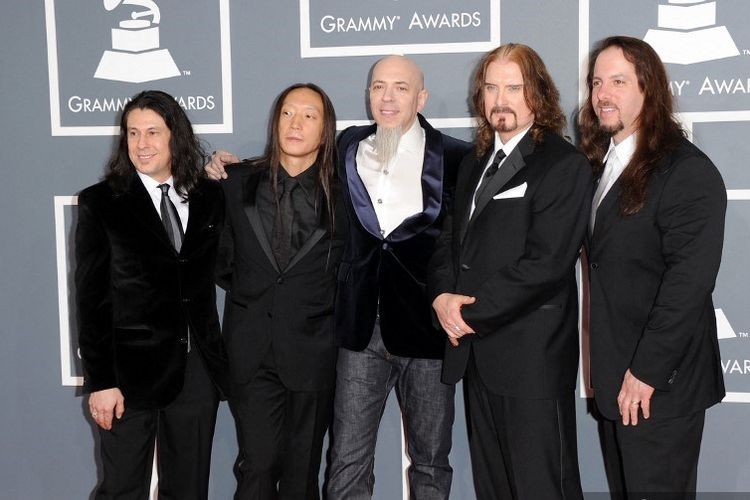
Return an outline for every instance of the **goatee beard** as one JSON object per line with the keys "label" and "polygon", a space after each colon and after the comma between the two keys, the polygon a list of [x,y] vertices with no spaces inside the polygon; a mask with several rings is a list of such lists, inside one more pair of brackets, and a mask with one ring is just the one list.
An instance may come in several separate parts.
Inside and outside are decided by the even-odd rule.
{"label": "goatee beard", "polygon": [[375,143],[375,147],[376,159],[383,167],[396,155],[399,143],[402,136],[403,132],[401,127],[392,127],[388,128],[379,126],[376,128]]}

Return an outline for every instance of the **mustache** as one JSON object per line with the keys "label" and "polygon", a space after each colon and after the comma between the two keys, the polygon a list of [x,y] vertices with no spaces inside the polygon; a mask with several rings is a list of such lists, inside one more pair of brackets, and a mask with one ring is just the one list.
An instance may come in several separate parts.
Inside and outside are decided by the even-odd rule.
{"label": "mustache", "polygon": [[512,108],[505,106],[494,106],[491,110],[491,114],[501,113],[508,114],[514,114],[515,116],[515,112]]}
{"label": "mustache", "polygon": [[607,107],[611,107],[616,109],[619,110],[619,109],[615,104],[610,101],[601,101],[597,104],[597,108],[602,109],[600,108]]}

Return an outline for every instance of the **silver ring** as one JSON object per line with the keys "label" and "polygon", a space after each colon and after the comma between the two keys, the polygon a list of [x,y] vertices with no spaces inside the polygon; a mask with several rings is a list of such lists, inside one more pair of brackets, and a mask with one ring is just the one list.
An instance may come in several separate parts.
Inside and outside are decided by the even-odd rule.
{"label": "silver ring", "polygon": [[636,406],[640,404],[640,401],[632,401],[631,404],[631,406],[635,405]]}
{"label": "silver ring", "polygon": [[460,327],[457,325],[453,325],[455,330],[457,331],[461,331]]}

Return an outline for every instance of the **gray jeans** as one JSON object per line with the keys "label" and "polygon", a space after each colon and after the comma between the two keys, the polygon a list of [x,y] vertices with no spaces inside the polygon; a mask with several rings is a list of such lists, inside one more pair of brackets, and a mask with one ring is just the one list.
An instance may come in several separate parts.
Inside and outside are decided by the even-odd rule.
{"label": "gray jeans", "polygon": [[407,453],[411,461],[408,471],[410,498],[414,500],[448,500],[452,475],[448,457],[452,442],[452,426],[454,419],[454,385],[446,385],[440,381],[442,365],[440,360],[398,357],[386,352],[377,323],[367,349],[360,352],[340,348],[338,357],[331,448],[331,459],[326,492],[328,500],[366,500],[372,497],[374,482],[374,455],[378,429],[388,395],[395,388],[403,418],[407,440]]}

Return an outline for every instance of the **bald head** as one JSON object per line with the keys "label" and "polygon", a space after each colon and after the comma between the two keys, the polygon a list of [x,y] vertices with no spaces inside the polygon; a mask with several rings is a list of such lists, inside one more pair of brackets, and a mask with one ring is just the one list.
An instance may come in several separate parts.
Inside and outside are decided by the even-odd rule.
{"label": "bald head", "polygon": [[391,55],[383,58],[377,62],[373,68],[369,90],[370,109],[374,119],[379,127],[392,128],[400,128],[404,133],[413,124],[418,112],[422,110],[426,102],[428,94],[424,87],[424,76],[418,65],[412,60],[404,56]]}

